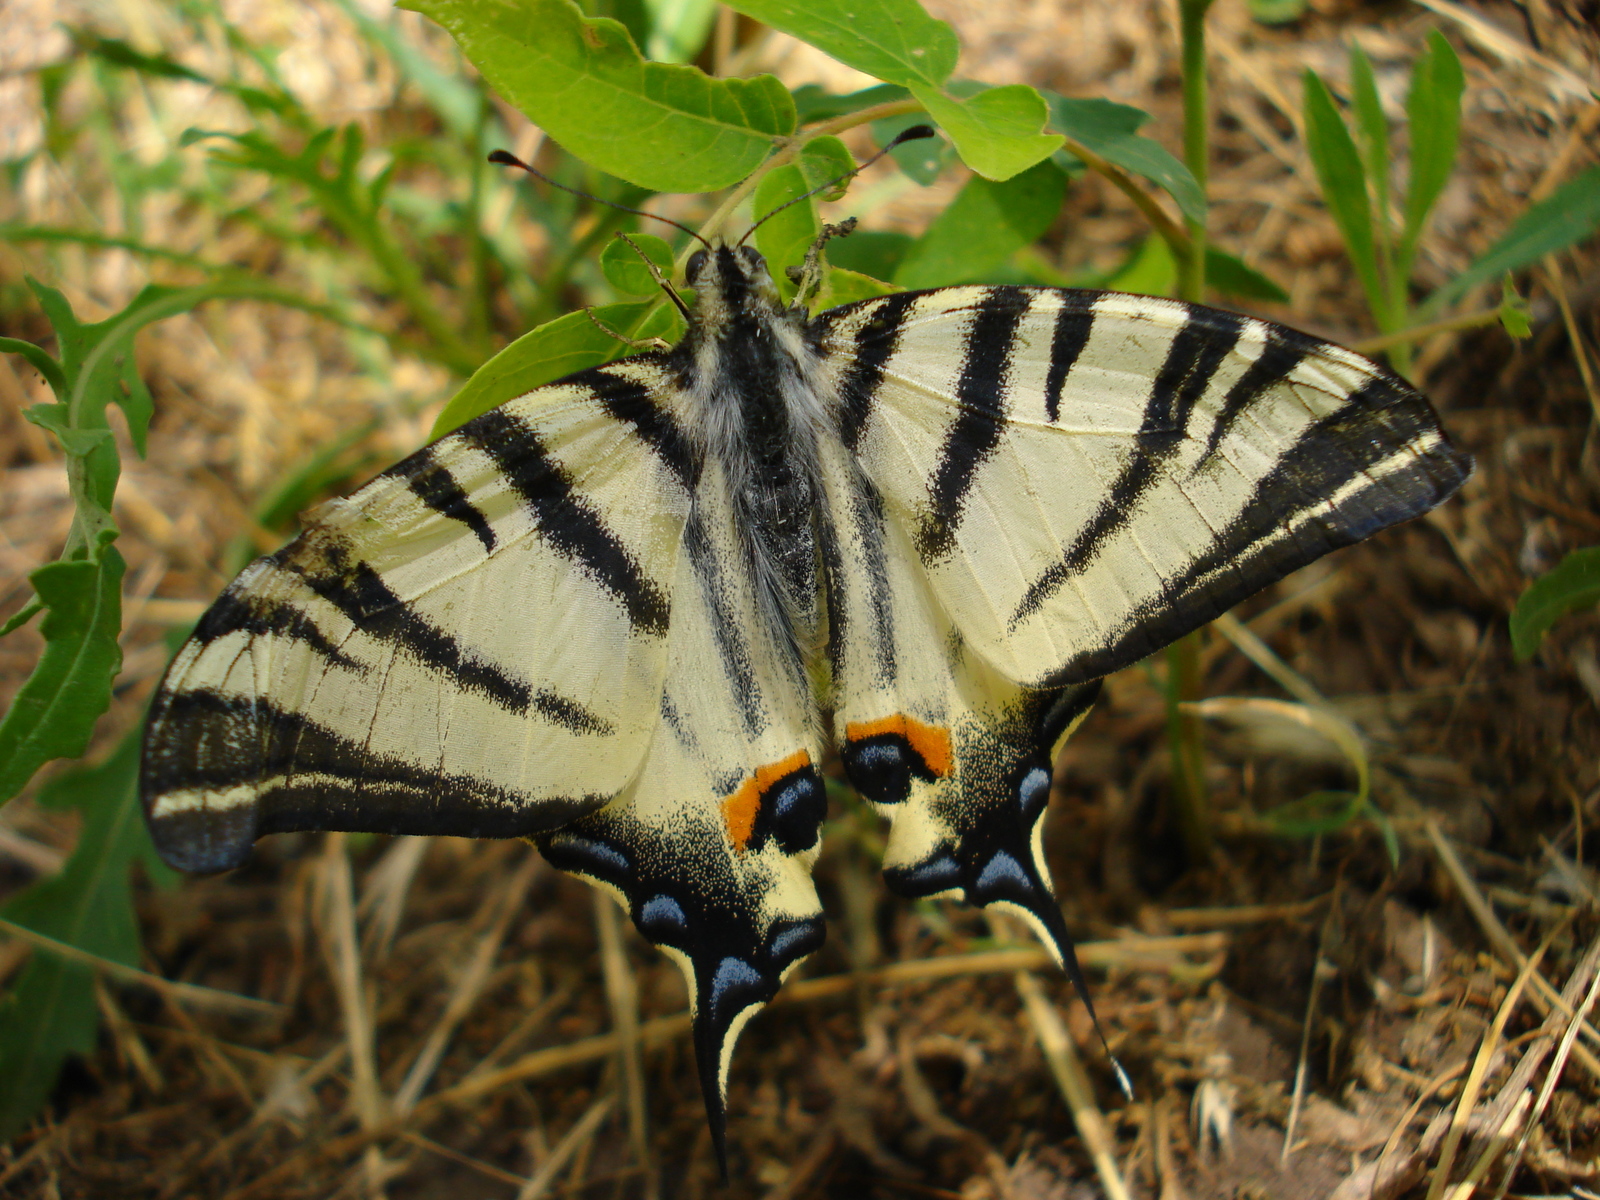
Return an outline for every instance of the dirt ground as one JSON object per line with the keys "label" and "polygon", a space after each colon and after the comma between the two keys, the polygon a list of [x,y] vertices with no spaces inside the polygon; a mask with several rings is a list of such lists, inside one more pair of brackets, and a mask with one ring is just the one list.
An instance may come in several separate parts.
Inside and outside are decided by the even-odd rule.
{"label": "dirt ground", "polygon": [[[838,789],[818,875],[831,937],[741,1038],[730,1079],[731,1183],[720,1185],[691,1062],[681,976],[583,885],[546,867],[528,845],[297,835],[267,839],[241,871],[138,894],[150,972],[272,1002],[270,1011],[220,1012],[144,986],[105,985],[98,1048],[69,1064],[47,1113],[0,1154],[0,1194],[35,1197],[768,1197],[927,1197],[1065,1200],[1102,1196],[1395,1200],[1405,1196],[1600,1195],[1600,1033],[1571,1014],[1592,1001],[1600,960],[1600,881],[1586,863],[1600,816],[1600,618],[1566,617],[1530,663],[1513,662],[1505,619],[1529,580],[1600,537],[1600,249],[1593,240],[1524,274],[1534,333],[1515,344],[1496,326],[1438,334],[1420,345],[1416,376],[1477,468],[1459,496],[1432,514],[1303,570],[1234,614],[1363,734],[1393,846],[1371,820],[1317,837],[1272,837],[1259,814],[1316,788],[1350,786],[1349,769],[1323,739],[1244,709],[1206,727],[1214,848],[1208,863],[1188,856],[1171,813],[1163,702],[1153,668],[1120,673],[1058,764],[1045,845],[1111,1050],[1133,1078],[1135,1099],[1121,1097],[1083,1006],[1020,929],[958,906],[893,900],[876,875],[882,828]],[[1297,136],[1301,70],[1345,80],[1345,42],[1361,41],[1397,114],[1409,65],[1431,28],[1451,39],[1467,70],[1462,156],[1418,265],[1419,295],[1459,272],[1529,205],[1600,158],[1600,16],[1593,0],[1411,6],[1315,0],[1300,22],[1274,30],[1252,22],[1242,2],[1218,0],[1212,15],[1215,240],[1287,286],[1290,303],[1250,310],[1353,344],[1373,333]],[[305,315],[241,304],[165,323],[141,342],[141,367],[158,400],[148,459],[129,463],[118,510],[129,564],[127,666],[95,744],[106,751],[138,720],[179,626],[225,583],[216,566],[261,494],[334,434],[382,413],[383,425],[352,457],[349,483],[416,446],[453,384],[442,370],[397,356],[377,378]],[[1151,136],[1179,147],[1175,2],[928,0],[961,33],[966,74],[1135,104],[1154,113]],[[19,409],[43,396],[29,373],[0,362],[0,605],[21,605],[25,572],[55,556],[70,514],[57,454]],[[295,77],[324,112],[393,94],[347,41],[344,8],[263,3],[238,10],[310,65]],[[32,272],[109,311],[161,269],[134,255],[0,244],[0,285]],[[1064,272],[1114,264],[1142,233],[1141,217],[1117,190],[1087,178],[1076,185],[1046,247]],[[59,866],[76,829],[24,797],[0,819],[0,897]],[[1202,633],[1203,695],[1289,699],[1222,630]],[[48,8],[17,3],[0,90],[37,61],[66,56]],[[42,224],[72,209],[70,181],[30,174],[0,207],[4,221]],[[813,56],[771,40],[746,46],[742,67],[850,85]],[[79,13],[109,36],[161,38],[154,10],[129,3]],[[0,640],[0,700],[10,701],[39,647],[30,630]],[[254,263],[250,230],[218,225],[205,252]],[[26,143],[35,93],[13,89],[8,147]],[[185,238],[182,213],[156,214],[143,239]],[[903,195],[891,220],[913,229],[934,200]],[[12,305],[5,333],[42,339],[47,329]],[[0,941],[0,980],[20,969],[27,947]]]}

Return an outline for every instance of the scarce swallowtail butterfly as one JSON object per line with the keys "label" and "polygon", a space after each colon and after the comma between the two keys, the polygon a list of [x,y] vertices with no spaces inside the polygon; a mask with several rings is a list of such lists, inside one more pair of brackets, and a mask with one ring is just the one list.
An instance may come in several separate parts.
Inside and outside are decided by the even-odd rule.
{"label": "scarce swallowtail butterfly", "polygon": [[1314,559],[1439,505],[1471,470],[1422,395],[1377,363],[1297,331],[1227,312],[1142,296],[1033,287],[966,286],[892,294],[809,315],[803,303],[784,306],[756,250],[714,240],[687,262],[696,305],[681,343],[575,374],[486,413],[313,514],[295,542],[247,567],[205,615],[170,667],[151,709],[140,780],[149,826],[162,857],[184,871],[237,867],[261,835],[311,829],[534,840],[549,861],[613,893],[645,937],[677,959],[689,983],[696,1063],[720,1157],[730,1051],[741,1026],[825,937],[812,877],[826,810],[822,764],[832,744],[854,788],[893,824],[883,862],[887,886],[904,897],[955,897],[1020,913],[1076,980],[1076,961],[1040,848],[1054,753],[1091,707],[1099,682]]}

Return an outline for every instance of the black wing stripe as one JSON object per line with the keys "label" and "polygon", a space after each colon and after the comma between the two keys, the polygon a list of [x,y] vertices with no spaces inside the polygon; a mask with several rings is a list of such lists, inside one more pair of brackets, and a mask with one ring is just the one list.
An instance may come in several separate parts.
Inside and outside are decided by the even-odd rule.
{"label": "black wing stripe", "polygon": [[929,485],[930,507],[917,532],[917,549],[925,561],[941,558],[950,552],[965,503],[979,468],[993,452],[1001,439],[1006,415],[1008,384],[1015,333],[1030,305],[1029,294],[1013,287],[990,289],[975,309],[974,321],[967,333],[963,366],[956,388],[957,417],[949,430]]}
{"label": "black wing stripe", "polygon": [[497,540],[484,514],[473,505],[468,495],[451,473],[439,460],[432,446],[419,451],[393,469],[391,473],[404,478],[409,489],[431,509],[468,527],[481,542],[486,553],[493,553]]}
{"label": "black wing stripe", "polygon": [[462,688],[485,696],[518,715],[534,711],[577,734],[611,732],[612,725],[575,702],[542,688],[538,690],[467,651],[455,637],[427,621],[393,591],[369,564],[352,559],[344,547],[326,536],[296,543],[268,560],[301,578],[307,587],[334,606],[362,632],[377,639],[396,643],[413,657],[444,674]]}
{"label": "black wing stripe", "polygon": [[1050,366],[1046,377],[1045,404],[1047,418],[1052,424],[1058,420],[1063,387],[1071,369],[1086,345],[1094,324],[1094,316],[1091,305],[1103,293],[1093,292],[1081,298],[1076,294],[1063,295],[1063,306],[1057,314],[1052,340]]}
{"label": "black wing stripe", "polygon": [[1148,398],[1132,454],[1119,472],[1095,512],[1059,560],[1051,565],[1031,584],[1010,619],[1013,628],[1039,609],[1068,579],[1081,572],[1109,540],[1134,518],[1140,497],[1162,479],[1162,466],[1181,446],[1190,415],[1219,366],[1232,351],[1245,324],[1242,317],[1214,310],[1192,311],[1172,342]]}
{"label": "black wing stripe", "polygon": [[364,673],[368,668],[346,654],[328,638],[307,614],[288,602],[247,592],[235,593],[231,588],[217,599],[200,619],[192,635],[197,644],[207,645],[231,633],[242,632],[256,637],[275,636],[302,643],[327,662],[347,670]]}
{"label": "black wing stripe", "polygon": [[763,710],[763,695],[756,677],[752,652],[730,599],[728,584],[723,575],[717,553],[703,519],[697,509],[692,511],[685,527],[683,549],[689,556],[711,617],[710,624],[732,695],[738,706],[745,729],[753,736],[766,728],[767,718]]}
{"label": "black wing stripe", "polygon": [[502,409],[493,409],[459,431],[492,458],[535,517],[541,534],[559,553],[580,565],[583,571],[614,596],[635,628],[656,636],[666,635],[671,602],[656,584],[644,575],[637,561],[594,509],[578,496],[572,479],[548,454],[529,425]]}
{"label": "black wing stripe", "polygon": [[[1261,580],[1280,578],[1322,556],[1431,509],[1456,491],[1471,469],[1470,459],[1443,440],[1427,401],[1398,382],[1379,377],[1354,394],[1339,410],[1314,423],[1256,486],[1244,507],[1219,533],[1208,550],[1166,583],[1162,592],[1132,614],[1120,635],[1106,646],[1074,661],[1036,686],[1047,687],[1093,679],[1123,667],[1203,625],[1259,590]],[[1364,476],[1367,484],[1329,507],[1329,499]],[[1285,524],[1285,514],[1315,514],[1291,526]],[[1412,442],[1408,461],[1393,462]]]}
{"label": "black wing stripe", "polygon": [[873,410],[883,378],[884,367],[896,350],[906,314],[918,298],[916,293],[907,292],[893,294],[876,301],[870,315],[855,333],[855,345],[848,353],[849,365],[840,382],[840,434],[847,448],[854,452],[858,450],[858,442]]}
{"label": "black wing stripe", "polygon": [[612,369],[601,368],[567,381],[592,387],[600,403],[612,418],[631,427],[640,439],[650,448],[686,489],[693,489],[699,473],[699,463],[689,438],[673,417],[654,400],[649,386]]}
{"label": "black wing stripe", "polygon": [[1307,356],[1316,352],[1327,344],[1295,331],[1277,327],[1268,327],[1266,343],[1260,355],[1230,389],[1222,404],[1217,418],[1207,438],[1205,449],[1196,466],[1197,473],[1207,465],[1224,439],[1229,435],[1245,410],[1268,389],[1280,384]]}

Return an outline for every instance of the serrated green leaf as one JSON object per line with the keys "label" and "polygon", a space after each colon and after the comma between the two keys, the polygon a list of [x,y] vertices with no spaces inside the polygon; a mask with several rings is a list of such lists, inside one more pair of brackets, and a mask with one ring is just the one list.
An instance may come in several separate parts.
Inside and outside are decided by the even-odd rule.
{"label": "serrated green leaf", "polygon": [[1240,259],[1208,243],[1206,247],[1206,277],[1208,285],[1220,292],[1238,297],[1286,304],[1290,298],[1287,292],[1270,278],[1250,267]]}
{"label": "serrated green leaf", "polygon": [[671,246],[659,236],[643,233],[631,233],[626,239],[613,236],[600,255],[600,267],[608,282],[621,293],[629,295],[653,295],[659,292],[659,285],[646,264],[640,257],[641,250],[665,278],[671,279],[674,266],[674,256]]}
{"label": "serrated green leaf", "polygon": [[1429,215],[1453,170],[1459,142],[1461,96],[1465,88],[1461,63],[1445,38],[1436,30],[1428,34],[1428,49],[1413,67],[1412,83],[1407,103],[1411,159],[1399,269],[1406,274]]}
{"label": "serrated green leaf", "polygon": [[1066,185],[1066,176],[1048,160],[1005,182],[994,182],[980,176],[970,179],[953,201],[908,251],[895,273],[894,282],[901,287],[918,288],[981,281],[985,274],[1001,266],[1018,250],[1040,237],[1049,227],[1060,208]]}
{"label": "serrated green leaf", "polygon": [[1517,601],[1509,620],[1514,657],[1520,662],[1528,661],[1536,652],[1545,633],[1556,620],[1567,613],[1600,604],[1600,546],[1570,552],[1559,565],[1532,583]]}
{"label": "serrated green leaf", "polygon": [[497,92],[573,154],[600,169],[653,191],[692,192],[721,189],[747,176],[770,153],[773,139],[791,133],[796,119],[789,92],[772,75],[715,81],[693,66],[646,62],[621,23],[606,19],[587,20],[570,0],[410,0],[406,4],[442,25]]}
{"label": "serrated green leaf", "polygon": [[992,181],[1006,181],[1047,159],[1063,144],[1060,135],[1041,132],[1050,113],[1044,99],[1036,90],[1023,84],[985,89],[963,100],[931,86],[912,86],[912,93],[950,138],[963,162],[980,175]]}
{"label": "serrated green leaf", "polygon": [[1157,142],[1136,133],[1150,115],[1139,109],[1101,99],[1077,99],[1046,92],[1051,128],[1122,169],[1153,182],[1171,195],[1186,218],[1203,224],[1208,208],[1203,191],[1186,166]]}
{"label": "serrated green leaf", "polygon": [[47,608],[39,629],[46,646],[35,668],[0,721],[0,804],[17,794],[42,764],[52,759],[82,755],[97,718],[109,707],[112,681],[122,661],[118,638],[121,627],[120,587],[125,565],[113,546],[100,546],[97,560],[56,561],[34,570],[29,577],[36,596]]}
{"label": "serrated green leaf", "polygon": [[436,440],[489,409],[575,372],[607,362],[632,351],[595,321],[626,337],[640,339],[660,337],[672,342],[682,335],[682,319],[672,306],[651,301],[628,301],[561,316],[526,333],[488,360],[447,404],[434,425],[429,440]]}
{"label": "serrated green leaf", "polygon": [[1345,241],[1347,251],[1367,295],[1369,306],[1381,329],[1389,326],[1388,306],[1377,264],[1375,239],[1365,169],[1354,142],[1324,83],[1315,73],[1307,70],[1304,75],[1305,104],[1304,115],[1307,146],[1326,205]]}
{"label": "serrated green leaf", "polygon": [[752,202],[752,211],[759,222],[755,230],[755,240],[784,299],[791,298],[794,290],[786,275],[786,267],[800,264],[821,231],[814,198],[794,202],[805,193],[854,170],[855,162],[849,150],[837,137],[824,137],[807,144],[795,162],[768,172],[759,183]]}
{"label": "serrated green leaf", "polygon": [[59,396],[65,389],[65,377],[60,363],[40,347],[24,340],[7,337],[0,337],[0,352],[15,353],[25,358],[40,374],[55,393]]}
{"label": "serrated green leaf", "polygon": [[[31,886],[0,907],[0,915],[15,923],[98,956],[131,966],[139,965],[140,945],[129,884],[129,866],[153,854],[140,812],[136,786],[140,739],[137,731],[129,735],[107,763],[61,776],[41,791],[41,802],[52,807],[73,807],[82,811],[83,823],[76,848],[59,874]],[[9,1140],[31,1120],[50,1093],[65,1057],[93,1050],[97,1023],[91,968],[37,951],[0,1006],[0,1075],[7,1083],[0,1091],[0,1143]]]}
{"label": "serrated green leaf", "polygon": [[1592,235],[1600,226],[1600,166],[1592,166],[1527,211],[1488,251],[1461,274],[1430,296],[1424,306],[1425,311],[1435,312],[1444,308],[1472,288],[1532,263],[1544,255],[1564,248]]}
{"label": "serrated green leaf", "polygon": [[818,48],[839,61],[891,84],[939,87],[955,69],[960,46],[950,24],[930,17],[916,0],[733,0],[729,7]]}

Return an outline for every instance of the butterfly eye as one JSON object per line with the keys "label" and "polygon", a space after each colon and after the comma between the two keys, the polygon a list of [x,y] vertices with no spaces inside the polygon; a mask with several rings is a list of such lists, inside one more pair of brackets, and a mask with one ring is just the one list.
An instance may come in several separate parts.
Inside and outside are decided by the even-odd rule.
{"label": "butterfly eye", "polygon": [[691,286],[695,284],[705,267],[708,257],[708,252],[703,249],[695,252],[688,261],[686,267],[686,278]]}
{"label": "butterfly eye", "polygon": [[739,252],[745,265],[753,270],[765,267],[765,261],[761,254],[752,246],[739,246]]}

